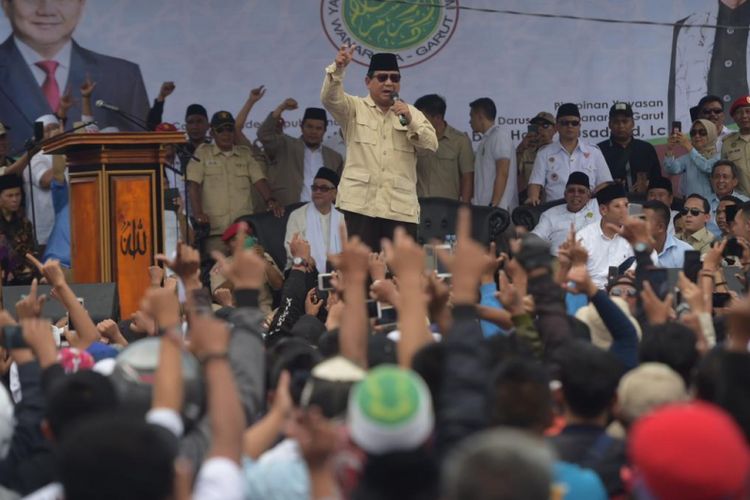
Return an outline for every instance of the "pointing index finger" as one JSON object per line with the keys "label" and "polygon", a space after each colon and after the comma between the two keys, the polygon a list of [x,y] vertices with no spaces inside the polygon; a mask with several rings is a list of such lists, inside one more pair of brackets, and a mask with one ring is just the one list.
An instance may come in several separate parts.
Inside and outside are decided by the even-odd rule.
{"label": "pointing index finger", "polygon": [[471,216],[470,209],[464,206],[459,208],[457,219],[456,232],[457,239],[459,242],[463,240],[468,240],[471,236]]}

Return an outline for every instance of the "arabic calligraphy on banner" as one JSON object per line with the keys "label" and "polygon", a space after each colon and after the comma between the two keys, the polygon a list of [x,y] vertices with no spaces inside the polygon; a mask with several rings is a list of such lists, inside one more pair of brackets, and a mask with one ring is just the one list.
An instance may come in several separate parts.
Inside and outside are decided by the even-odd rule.
{"label": "arabic calligraphy on banner", "polygon": [[123,221],[121,225],[120,232],[119,250],[121,254],[128,255],[135,260],[137,255],[146,255],[148,250],[148,235],[145,228],[143,218]]}

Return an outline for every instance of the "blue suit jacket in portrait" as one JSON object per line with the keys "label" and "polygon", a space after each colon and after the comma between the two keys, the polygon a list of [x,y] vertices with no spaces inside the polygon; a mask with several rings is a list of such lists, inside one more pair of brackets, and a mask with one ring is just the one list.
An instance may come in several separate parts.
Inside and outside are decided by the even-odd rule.
{"label": "blue suit jacket in portrait", "polygon": [[[92,97],[92,104],[101,99],[144,120],[148,114],[149,104],[142,76],[138,65],[129,61],[96,53],[83,48],[73,40],[72,45],[68,86],[72,91],[75,103],[68,113],[67,128],[71,128],[73,123],[81,119],[80,87],[88,74],[96,84]],[[12,35],[0,45],[0,121],[10,127],[11,152],[16,153],[22,148],[25,141],[33,135],[33,122],[40,116],[53,113],[42,92],[41,88],[17,47]],[[93,113],[99,127],[115,126],[124,131],[139,129],[113,112],[94,107]]]}

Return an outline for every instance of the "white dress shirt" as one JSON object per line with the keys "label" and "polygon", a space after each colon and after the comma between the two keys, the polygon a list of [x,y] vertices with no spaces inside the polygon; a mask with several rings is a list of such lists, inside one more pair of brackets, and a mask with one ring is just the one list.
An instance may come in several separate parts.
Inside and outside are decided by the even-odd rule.
{"label": "white dress shirt", "polygon": [[487,206],[491,203],[497,171],[496,160],[509,159],[509,171],[504,191],[497,206],[510,211],[518,205],[517,174],[515,155],[509,132],[500,128],[498,125],[493,125],[483,136],[476,149],[474,171],[474,192],[473,205]]}
{"label": "white dress shirt", "polygon": [[55,217],[55,213],[51,191],[49,187],[45,189],[40,186],[40,181],[42,177],[47,170],[52,169],[53,163],[53,156],[41,153],[38,153],[31,158],[31,170],[33,185],[33,189],[34,211],[32,213],[29,180],[29,170],[23,172],[24,189],[26,194],[26,216],[34,226],[38,245],[45,245],[54,225]]}
{"label": "white dress shirt", "polygon": [[545,146],[538,151],[530,178],[528,183],[544,186],[544,201],[551,201],[563,198],[566,184],[570,174],[577,171],[585,173],[589,178],[591,189],[605,182],[612,181],[612,177],[607,163],[598,147],[586,143],[579,139],[578,144],[570,155],[558,140]]}
{"label": "white dress shirt", "polygon": [[595,222],[599,222],[601,218],[598,206],[596,199],[592,198],[582,209],[577,212],[573,212],[569,211],[566,204],[555,206],[550,208],[542,213],[538,223],[532,232],[544,240],[549,242],[551,246],[551,253],[557,256],[559,247],[567,238],[571,224],[574,224],[576,232],[588,225]]}
{"label": "white dress shirt", "polygon": [[317,172],[324,164],[322,154],[322,146],[312,149],[306,146],[304,148],[304,162],[303,183],[299,201],[310,202],[311,200],[311,185],[313,184],[314,178]]}
{"label": "white dress shirt", "polygon": [[596,286],[601,289],[605,287],[607,282],[609,267],[621,265],[625,260],[634,255],[633,249],[628,241],[618,234],[610,239],[603,232],[600,223],[586,225],[577,235],[578,239],[588,252],[589,256],[587,264],[587,270]]}
{"label": "white dress shirt", "polygon": [[61,96],[65,93],[69,75],[72,44],[70,40],[66,43],[54,57],[46,59],[40,55],[33,49],[18,38],[14,36],[14,41],[18,49],[39,85],[41,87],[46,78],[46,72],[36,65],[37,62],[48,60],[56,61],[58,65],[55,72],[55,76]]}

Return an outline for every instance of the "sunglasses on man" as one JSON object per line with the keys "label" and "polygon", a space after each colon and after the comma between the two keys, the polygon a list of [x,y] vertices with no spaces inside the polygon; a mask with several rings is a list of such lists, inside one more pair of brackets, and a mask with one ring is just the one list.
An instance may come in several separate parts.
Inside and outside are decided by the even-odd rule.
{"label": "sunglasses on man", "polygon": [[327,193],[335,189],[335,187],[331,187],[322,185],[318,185],[312,184],[311,187],[312,192],[316,192]]}
{"label": "sunglasses on man", "polygon": [[401,75],[398,73],[380,73],[372,76],[379,82],[384,84],[389,78],[391,82],[396,83],[400,83]]}
{"label": "sunglasses on man", "polygon": [[680,212],[680,214],[684,216],[688,214],[692,215],[693,216],[699,216],[706,213],[706,212],[701,210],[697,208],[683,208]]}
{"label": "sunglasses on man", "polygon": [[230,125],[225,125],[218,127],[214,128],[215,133],[232,132],[234,132],[234,126]]}
{"label": "sunglasses on man", "polygon": [[569,127],[567,126],[574,127],[578,127],[580,124],[580,120],[561,120],[558,122],[560,126]]}

